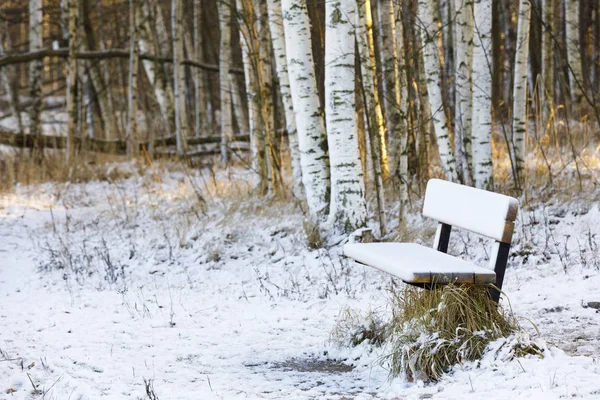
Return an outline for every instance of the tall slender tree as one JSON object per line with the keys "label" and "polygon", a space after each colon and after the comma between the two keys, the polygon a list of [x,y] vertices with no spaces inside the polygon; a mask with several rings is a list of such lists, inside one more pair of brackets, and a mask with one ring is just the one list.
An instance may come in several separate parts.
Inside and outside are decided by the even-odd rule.
{"label": "tall slender tree", "polygon": [[566,36],[568,60],[569,72],[569,81],[573,115],[575,118],[580,111],[584,95],[584,84],[582,68],[582,59],[581,44],[579,32],[580,22],[580,0],[565,0],[565,14]]}
{"label": "tall slender tree", "polygon": [[293,192],[295,197],[299,199],[304,199],[304,191],[302,183],[302,174],[297,132],[295,117],[292,99],[291,95],[287,61],[286,57],[285,36],[284,32],[281,5],[281,0],[267,0],[269,16],[269,24],[273,45],[274,59],[278,78],[281,97],[283,105],[290,152],[293,184]]}
{"label": "tall slender tree", "polygon": [[77,41],[78,21],[78,0],[69,0],[68,9],[69,54],[68,61],[67,94],[67,113],[68,117],[67,128],[67,163],[72,163],[75,158],[75,140],[78,117],[75,105],[77,96],[77,70],[78,62],[75,54],[78,47]]}
{"label": "tall slender tree", "polygon": [[353,1],[335,0],[326,3],[325,60],[325,95],[327,132],[331,170],[331,196],[329,222],[338,231],[348,233],[366,225],[367,218],[362,166],[360,161],[355,114],[355,74],[354,65],[355,57],[354,20],[357,6]]}
{"label": "tall slender tree", "polygon": [[229,146],[233,135],[232,116],[232,109],[230,83],[229,70],[232,63],[231,48],[231,18],[230,5],[222,1],[218,3],[219,16],[220,36],[219,69],[220,99],[221,103],[220,107],[221,123],[221,156],[224,163],[229,162]]}
{"label": "tall slender tree", "polygon": [[138,103],[137,99],[138,87],[139,57],[139,44],[138,40],[139,34],[139,23],[138,16],[139,0],[129,0],[130,4],[130,49],[129,72],[127,111],[128,112],[126,133],[127,153],[130,156],[137,154],[138,146],[138,126],[137,122],[138,114]]}
{"label": "tall slender tree", "polygon": [[511,153],[512,157],[513,173],[515,184],[518,188],[522,188],[523,180],[524,163],[527,126],[527,99],[528,93],[527,88],[528,72],[529,50],[529,37],[530,27],[531,5],[530,0],[519,0],[517,44],[515,59],[513,95],[512,122],[512,149]]}
{"label": "tall slender tree", "polygon": [[172,25],[173,57],[174,81],[175,121],[177,148],[177,154],[181,156],[185,155],[187,148],[187,118],[184,89],[185,85],[185,70],[183,62],[184,55],[183,50],[183,7],[182,0],[172,0]]}
{"label": "tall slender tree", "polygon": [[447,180],[453,181],[457,180],[456,162],[453,154],[450,140],[449,129],[445,112],[441,88],[440,60],[439,59],[438,38],[441,32],[435,19],[436,0],[418,0],[418,12],[420,33],[423,44],[423,69],[426,76],[429,99],[431,106],[432,117],[438,149],[442,166]]}
{"label": "tall slender tree", "polygon": [[327,142],[322,112],[320,108],[311,44],[311,32],[307,9],[306,0],[282,0],[282,6],[291,96],[295,113],[302,171],[302,177],[311,218],[317,223],[323,221],[328,214],[329,208],[330,184],[330,173],[327,149]]}
{"label": "tall slender tree", "polygon": [[[29,65],[29,93],[31,100],[31,104],[29,112],[29,134],[37,138],[41,135],[41,126],[40,119],[42,107],[42,81],[43,59],[33,60]],[[42,0],[29,0],[29,50],[32,52],[41,50],[43,46],[43,33],[42,29],[43,19],[43,15]],[[36,139],[36,148],[38,145],[38,140]]]}
{"label": "tall slender tree", "polygon": [[471,184],[470,151],[471,144],[472,128],[473,85],[472,74],[472,69],[480,66],[473,66],[473,45],[474,41],[473,24],[473,0],[455,0],[455,11],[456,39],[455,46],[456,50],[455,61],[455,106],[454,121],[455,143],[454,147],[458,171],[461,175],[464,183]]}
{"label": "tall slender tree", "polygon": [[473,80],[473,129],[472,133],[473,163],[475,186],[484,189],[491,189],[493,184],[492,165],[492,148],[491,144],[492,126],[492,67],[493,63],[492,56],[492,0],[474,0],[474,21]]}
{"label": "tall slender tree", "polygon": [[383,181],[384,173],[384,166],[388,164],[383,159],[385,152],[385,123],[379,99],[379,88],[377,84],[376,67],[372,27],[371,4],[369,0],[357,0],[357,40],[360,59],[363,99],[366,106],[366,121],[372,164],[373,177],[377,202],[377,211],[381,236],[387,235],[387,221],[385,217],[385,197]]}

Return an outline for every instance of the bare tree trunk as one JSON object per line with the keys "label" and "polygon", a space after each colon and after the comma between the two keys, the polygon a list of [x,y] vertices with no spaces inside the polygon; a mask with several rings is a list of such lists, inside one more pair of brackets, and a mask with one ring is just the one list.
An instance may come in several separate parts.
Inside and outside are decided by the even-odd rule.
{"label": "bare tree trunk", "polygon": [[183,50],[183,7],[182,0],[172,0],[172,20],[173,54],[174,84],[175,89],[174,93],[175,105],[175,121],[177,145],[177,154],[181,156],[185,155],[187,148],[187,119],[184,88],[185,84],[185,69],[182,62],[184,57]]}
{"label": "bare tree trunk", "polygon": [[493,185],[491,136],[492,132],[492,59],[492,0],[474,0],[474,39],[473,62],[473,119],[475,128],[472,133],[473,159],[474,178],[476,187],[483,189],[492,189]]}
{"label": "bare tree trunk", "polygon": [[263,117],[263,125],[265,129],[265,136],[267,140],[267,149],[269,162],[270,180],[270,189],[276,192],[280,191],[282,184],[278,141],[275,132],[275,126],[273,102],[272,87],[271,50],[271,41],[268,23],[268,11],[266,7],[266,3],[262,1],[256,1],[254,5],[258,23],[259,57],[257,61],[257,75],[260,92],[261,108],[261,114]]}
{"label": "bare tree trunk", "polygon": [[231,17],[230,6],[222,1],[218,2],[219,16],[220,38],[219,67],[220,97],[221,104],[220,106],[221,124],[221,155],[223,163],[229,163],[229,144],[233,135],[232,128],[232,111],[231,96],[229,80],[229,70],[231,63]]}
{"label": "bare tree trunk", "polygon": [[229,76],[231,96],[233,111],[238,128],[240,131],[240,133],[247,134],[250,132],[249,123],[243,108],[243,104],[238,80],[236,76],[230,73]]}
{"label": "bare tree trunk", "polygon": [[582,60],[581,45],[579,33],[580,21],[579,17],[580,13],[580,4],[579,0],[565,0],[565,13],[566,37],[568,57],[570,90],[573,116],[576,118],[581,111],[581,106],[584,99],[584,83],[582,69]]}
{"label": "bare tree trunk", "polygon": [[[395,145],[393,142],[395,138],[394,132],[397,128],[397,121],[393,120],[398,106],[395,100],[395,91],[396,83],[395,70],[397,67],[397,56],[394,44],[395,36],[394,34],[395,28],[394,7],[393,0],[377,0],[377,18],[379,26],[379,30],[378,41],[380,53],[381,67],[382,74],[381,85],[383,97],[383,104],[385,119],[385,125],[387,129],[387,138],[390,150],[395,150]],[[393,151],[390,151],[391,155],[393,156]]]}
{"label": "bare tree trunk", "polygon": [[[31,99],[31,103],[29,114],[29,134],[38,137],[42,134],[40,119],[42,108],[42,78],[43,60],[35,60],[29,64],[29,94]],[[29,0],[29,51],[36,51],[41,50],[43,43],[43,34],[42,27],[43,19],[42,0]],[[33,149],[36,151],[42,149]]]}
{"label": "bare tree trunk", "polygon": [[249,123],[252,152],[253,168],[259,176],[259,182],[258,186],[260,193],[265,193],[268,188],[268,176],[264,133],[262,129],[261,115],[257,82],[253,61],[257,58],[258,47],[254,13],[254,9],[248,4],[247,0],[236,0],[238,23],[240,30],[240,39],[242,50],[248,107],[249,113]]}
{"label": "bare tree trunk", "polygon": [[67,146],[66,159],[68,165],[75,160],[75,141],[78,117],[75,105],[77,100],[77,61],[75,54],[78,45],[77,40],[78,0],[69,0],[68,7],[68,22],[69,44],[68,72],[67,81],[67,113],[68,117],[67,128]]}
{"label": "bare tree trunk", "polygon": [[419,0],[418,5],[418,13],[420,21],[420,27],[421,39],[423,43],[423,49],[424,71],[427,77],[427,86],[433,121],[441,163],[447,180],[452,181],[457,181],[456,162],[452,150],[450,139],[449,130],[442,97],[439,52],[437,44],[440,31],[433,17],[435,14],[435,0]]}
{"label": "bare tree trunk", "polygon": [[326,13],[325,94],[328,142],[331,170],[331,192],[330,213],[328,222],[336,232],[349,233],[366,225],[367,215],[365,195],[357,136],[357,130],[355,116],[355,72],[354,68],[355,54],[354,23],[357,5],[351,1],[344,2],[326,2]]}
{"label": "bare tree trunk", "polygon": [[130,50],[131,54],[129,62],[128,102],[127,110],[128,116],[126,137],[127,147],[127,155],[131,157],[136,155],[138,150],[137,115],[137,111],[138,107],[137,102],[138,82],[139,60],[139,48],[138,44],[139,28],[138,16],[139,0],[129,0],[130,4]]}
{"label": "bare tree trunk", "polygon": [[[147,76],[154,90],[154,94],[162,115],[164,122],[165,129],[170,133],[174,132],[175,128],[174,124],[175,120],[174,101],[174,96],[172,88],[166,77],[163,67],[159,62],[143,59],[142,64]],[[139,18],[140,21],[138,43],[140,52],[157,56],[161,56],[156,40],[157,34],[154,29],[154,19],[146,2],[144,0],[143,5]]]}
{"label": "bare tree trunk", "polygon": [[469,150],[471,146],[472,124],[472,94],[473,86],[471,73],[473,62],[473,4],[471,0],[455,0],[456,20],[455,93],[455,113],[454,117],[455,135],[455,153],[458,171],[466,184],[471,184],[471,174]]}
{"label": "bare tree trunk", "polygon": [[282,8],[284,19],[284,25],[291,96],[296,117],[299,146],[301,156],[302,176],[310,215],[313,223],[321,223],[328,214],[330,190],[330,172],[327,153],[326,135],[322,113],[319,106],[319,100],[311,44],[311,35],[306,0],[282,0]]}
{"label": "bare tree trunk", "polygon": [[385,131],[384,120],[379,101],[378,88],[376,79],[374,45],[372,31],[369,35],[369,27],[372,27],[371,8],[369,0],[357,0],[358,11],[357,16],[357,41],[359,50],[364,100],[367,110],[366,114],[370,146],[377,203],[377,211],[380,227],[381,236],[387,235],[387,224],[385,216],[385,198],[383,182],[383,168],[386,162],[382,161],[385,143]]}
{"label": "bare tree trunk", "polygon": [[393,47],[396,53],[396,59],[394,71],[394,78],[396,83],[394,92],[396,103],[397,115],[394,115],[393,121],[397,120],[394,134],[399,136],[398,147],[396,152],[398,157],[398,175],[400,182],[400,202],[399,217],[401,222],[405,221],[408,207],[409,196],[408,191],[409,178],[408,173],[408,140],[409,132],[407,121],[407,101],[408,95],[407,91],[406,70],[404,46],[403,11],[400,4],[394,16],[395,20],[394,25],[395,30],[394,34]]}
{"label": "bare tree trunk", "polygon": [[386,180],[389,176],[389,164],[388,151],[385,122],[382,109],[380,102],[380,83],[377,77],[376,61],[377,57],[375,46],[373,27],[373,22],[371,0],[364,0],[364,16],[366,37],[366,41],[369,51],[368,55],[370,62],[368,65],[373,76],[373,88],[374,94],[373,98],[375,106],[376,114],[377,131],[379,136],[381,154],[380,158],[381,166],[382,178]]}
{"label": "bare tree trunk", "polygon": [[546,108],[552,105],[554,101],[554,75],[555,35],[557,35],[557,31],[555,26],[554,7],[554,0],[542,0],[543,5],[542,10],[543,14],[542,39],[542,74],[544,85],[543,96],[544,94],[545,104]]}
{"label": "bare tree trunk", "polygon": [[[207,99],[204,82],[204,72],[201,68],[196,68],[194,76],[195,76],[195,101],[196,105],[195,126],[195,135],[196,137],[208,134],[210,129],[208,121],[208,114]],[[202,19],[202,0],[194,0],[193,20],[194,52],[194,59],[199,63],[203,61],[202,34],[200,27],[200,22]]]}
{"label": "bare tree trunk", "polygon": [[[100,110],[100,116],[103,123],[104,133],[106,138],[115,137],[119,137],[119,127],[116,118],[109,85],[103,76],[99,63],[89,61],[85,63],[87,72],[93,86],[97,94],[98,106]],[[83,9],[81,15],[83,28],[85,32],[85,41],[82,37],[82,48],[89,50],[95,50],[97,45],[97,39],[90,20],[89,19],[89,0],[84,0],[80,3]]]}
{"label": "bare tree trunk", "polygon": [[304,189],[302,183],[302,175],[296,123],[290,89],[286,52],[281,5],[281,0],[267,0],[269,16],[269,24],[273,45],[274,57],[286,122],[286,129],[288,137],[292,171],[293,187],[294,196],[298,199],[304,199]]}
{"label": "bare tree trunk", "polygon": [[513,94],[512,133],[512,147],[513,165],[515,169],[513,172],[515,184],[518,188],[522,188],[524,176],[523,177],[525,152],[525,139],[527,131],[527,98],[528,94],[527,89],[529,48],[529,36],[531,7],[530,0],[520,0],[519,9],[518,26],[517,47],[515,59]]}

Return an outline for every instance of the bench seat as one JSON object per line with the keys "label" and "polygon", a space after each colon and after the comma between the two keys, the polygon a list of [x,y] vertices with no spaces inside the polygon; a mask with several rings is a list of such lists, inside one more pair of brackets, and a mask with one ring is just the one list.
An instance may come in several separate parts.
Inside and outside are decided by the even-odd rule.
{"label": "bench seat", "polygon": [[430,284],[435,283],[493,283],[497,280],[494,270],[487,269],[428,247],[411,243],[356,243],[344,245],[344,254],[360,263],[370,266],[391,274],[408,283]]}

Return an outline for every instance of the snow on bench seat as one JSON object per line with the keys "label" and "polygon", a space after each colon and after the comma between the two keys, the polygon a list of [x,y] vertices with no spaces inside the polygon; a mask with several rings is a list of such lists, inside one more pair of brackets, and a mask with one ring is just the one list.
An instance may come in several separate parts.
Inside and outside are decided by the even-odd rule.
{"label": "snow on bench seat", "polygon": [[345,255],[359,262],[391,274],[406,282],[415,283],[495,283],[496,275],[494,271],[476,265],[428,247],[411,243],[357,243],[355,244],[347,244],[343,247]]}

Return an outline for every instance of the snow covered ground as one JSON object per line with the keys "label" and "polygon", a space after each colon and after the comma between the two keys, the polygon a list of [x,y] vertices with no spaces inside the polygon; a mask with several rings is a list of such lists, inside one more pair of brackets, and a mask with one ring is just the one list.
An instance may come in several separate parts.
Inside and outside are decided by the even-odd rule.
{"label": "snow covered ground", "polygon": [[[329,338],[340,312],[346,307],[365,312],[371,309],[386,314],[391,277],[340,258],[340,246],[316,250],[307,249],[301,209],[275,200],[261,200],[248,193],[249,173],[239,170],[211,172],[140,169],[125,163],[114,168],[131,169],[132,177],[124,181],[20,187],[16,193],[0,197],[0,399],[148,399],[147,385],[159,399],[463,399],[526,399],[600,398],[600,313],[584,304],[600,300],[600,192],[567,200],[534,204],[520,212],[513,253],[504,286],[513,308],[528,333],[545,348],[543,359],[531,356],[510,361],[491,350],[480,363],[458,366],[438,384],[411,383],[399,378],[389,382],[386,371],[377,362],[387,351],[364,344],[356,348],[337,348]],[[453,236],[450,251],[485,265],[487,242],[463,233]],[[416,215],[411,218],[411,229],[417,241],[429,242],[435,224]]]}

